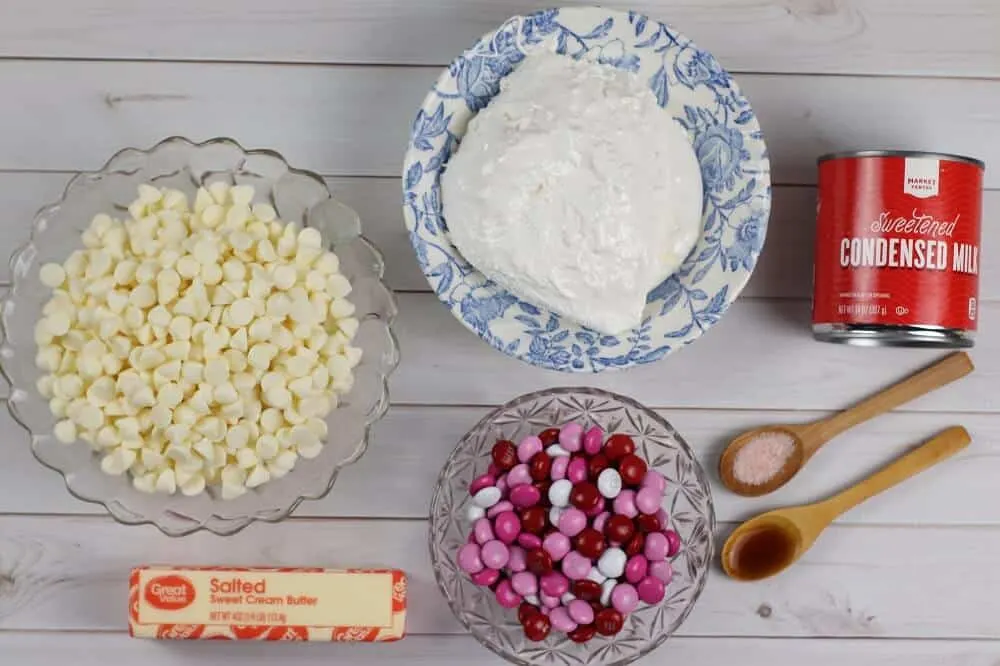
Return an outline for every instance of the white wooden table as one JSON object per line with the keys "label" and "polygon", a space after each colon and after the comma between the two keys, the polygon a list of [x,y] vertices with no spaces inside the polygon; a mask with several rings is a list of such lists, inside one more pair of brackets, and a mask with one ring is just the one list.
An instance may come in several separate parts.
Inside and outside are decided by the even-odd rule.
{"label": "white wooden table", "polygon": [[[816,156],[825,151],[862,147],[918,148],[967,153],[1000,165],[1000,2],[985,0],[634,0],[633,7],[672,23],[716,54],[740,81],[758,112],[773,159],[774,206],[764,255],[748,290],[719,325],[694,345],[650,367],[619,374],[573,377],[536,370],[496,353],[463,329],[426,289],[402,227],[398,173],[412,115],[442,65],[503,18],[547,4],[532,0],[0,0],[0,255],[22,241],[34,209],[56,197],[73,170],[94,169],[121,146],[147,146],[172,133],[199,139],[228,134],[250,147],[274,147],[293,163],[326,174],[335,193],[360,212],[367,233],[387,254],[389,282],[399,292],[402,363],[391,384],[393,408],[376,429],[370,450],[323,501],[307,503],[284,524],[253,526],[234,537],[167,538],[152,528],[124,527],[67,494],[58,476],[33,461],[25,438],[3,410],[0,470],[0,665],[32,666],[47,658],[78,666],[141,662],[149,666],[184,664],[447,664],[500,663],[463,633],[436,590],[425,545],[427,501],[437,472],[457,438],[490,407],[529,390],[564,384],[590,384],[617,390],[663,410],[713,471],[720,448],[730,435],[758,423],[812,418],[844,405],[936,358],[936,353],[918,350],[848,348],[814,342],[807,331]],[[938,429],[961,422],[973,433],[975,443],[960,457],[842,517],[795,569],[769,583],[736,585],[717,571],[679,634],[643,664],[838,666],[845,664],[1000,664],[1000,392],[1000,232],[1000,169],[986,177],[982,334],[973,355],[979,370],[971,377],[842,437],[786,489],[762,501],[743,501],[715,487],[720,534],[759,509],[818,498],[858,478]],[[127,572],[132,565],[150,562],[381,565],[405,568],[411,575],[410,637],[391,646],[164,643],[130,640],[125,633]]]}

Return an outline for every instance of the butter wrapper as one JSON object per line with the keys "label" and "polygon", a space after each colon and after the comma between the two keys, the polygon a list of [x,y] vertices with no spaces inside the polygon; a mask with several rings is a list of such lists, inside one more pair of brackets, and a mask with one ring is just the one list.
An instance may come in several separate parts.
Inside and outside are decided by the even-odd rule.
{"label": "butter wrapper", "polygon": [[407,580],[404,571],[389,569],[256,568],[217,567],[175,567],[152,566],[133,569],[130,578],[129,603],[129,635],[142,638],[191,640],[196,639],[384,642],[398,640],[404,636]]}

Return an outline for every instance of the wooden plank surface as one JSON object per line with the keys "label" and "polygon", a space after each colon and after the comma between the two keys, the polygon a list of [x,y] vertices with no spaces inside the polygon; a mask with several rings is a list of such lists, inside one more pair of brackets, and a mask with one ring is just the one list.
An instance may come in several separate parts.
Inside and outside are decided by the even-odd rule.
{"label": "wooden plank surface", "polygon": [[[165,537],[150,528],[123,527],[104,517],[0,517],[0,559],[4,594],[0,596],[0,629],[122,630],[126,619],[127,573],[133,565],[146,563],[203,564],[253,564],[331,566],[391,566],[405,569],[409,576],[408,630],[415,634],[463,633],[433,581],[426,542],[428,525],[423,521],[290,520],[276,525],[255,525],[226,539],[200,533],[183,539]],[[1000,545],[1000,530],[976,527],[842,527],[831,527],[797,566],[778,577],[754,584],[732,582],[714,566],[702,598],[677,634],[692,636],[947,638],[1000,638],[1000,629],[995,620],[1000,610],[1000,570],[993,564]],[[726,534],[733,525],[722,524],[718,534]]]}
{"label": "wooden plank surface", "polygon": [[[421,100],[440,70],[435,67],[368,67],[290,66],[202,63],[87,62],[0,60],[0,89],[19,91],[0,100],[0,169],[79,170],[99,168],[105,159],[124,146],[145,147],[176,133],[198,139],[229,135],[249,147],[269,147],[282,153],[294,165],[331,175],[398,176],[411,124]],[[760,117],[770,153],[775,184],[814,183],[816,156],[830,151],[857,148],[916,148],[970,154],[991,162],[1000,160],[1000,135],[995,108],[1000,107],[1000,80],[917,78],[783,76],[748,74],[737,78]],[[989,187],[1000,187],[1000,171],[985,174]]]}
{"label": "wooden plank surface", "polygon": [[[208,6],[198,0],[78,0],[68,7],[63,0],[9,0],[0,20],[0,55],[51,58],[94,58],[420,64],[446,64],[481,35],[497,26],[509,16],[551,6],[546,0],[338,0],[292,0],[277,6],[263,0],[216,0]],[[816,73],[929,74],[960,76],[994,76],[1000,73],[1000,51],[995,40],[992,0],[953,0],[943,7],[938,0],[873,0],[842,2],[811,0],[770,1],[746,0],[607,0],[604,6],[636,10],[675,25],[735,71]],[[591,0],[563,0],[560,5],[593,4]]]}

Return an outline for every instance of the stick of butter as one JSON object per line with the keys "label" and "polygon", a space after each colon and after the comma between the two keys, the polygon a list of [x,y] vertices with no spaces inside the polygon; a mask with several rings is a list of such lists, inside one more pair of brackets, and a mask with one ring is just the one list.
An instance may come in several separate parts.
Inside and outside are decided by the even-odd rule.
{"label": "stick of butter", "polygon": [[285,640],[317,641],[396,641],[404,636],[407,580],[404,571],[388,569],[356,569],[338,570],[314,568],[163,567],[153,566],[133,569],[130,579],[129,606],[129,627],[132,637],[174,639]]}

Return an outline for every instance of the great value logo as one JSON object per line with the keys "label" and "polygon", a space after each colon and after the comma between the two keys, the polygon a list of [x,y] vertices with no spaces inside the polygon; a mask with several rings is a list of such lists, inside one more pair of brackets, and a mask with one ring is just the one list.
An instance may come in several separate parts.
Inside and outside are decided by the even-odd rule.
{"label": "great value logo", "polygon": [[144,588],[144,598],[147,603],[156,608],[163,610],[180,610],[191,605],[195,599],[195,588],[192,582],[185,577],[178,575],[167,575],[154,578],[147,583]]}

